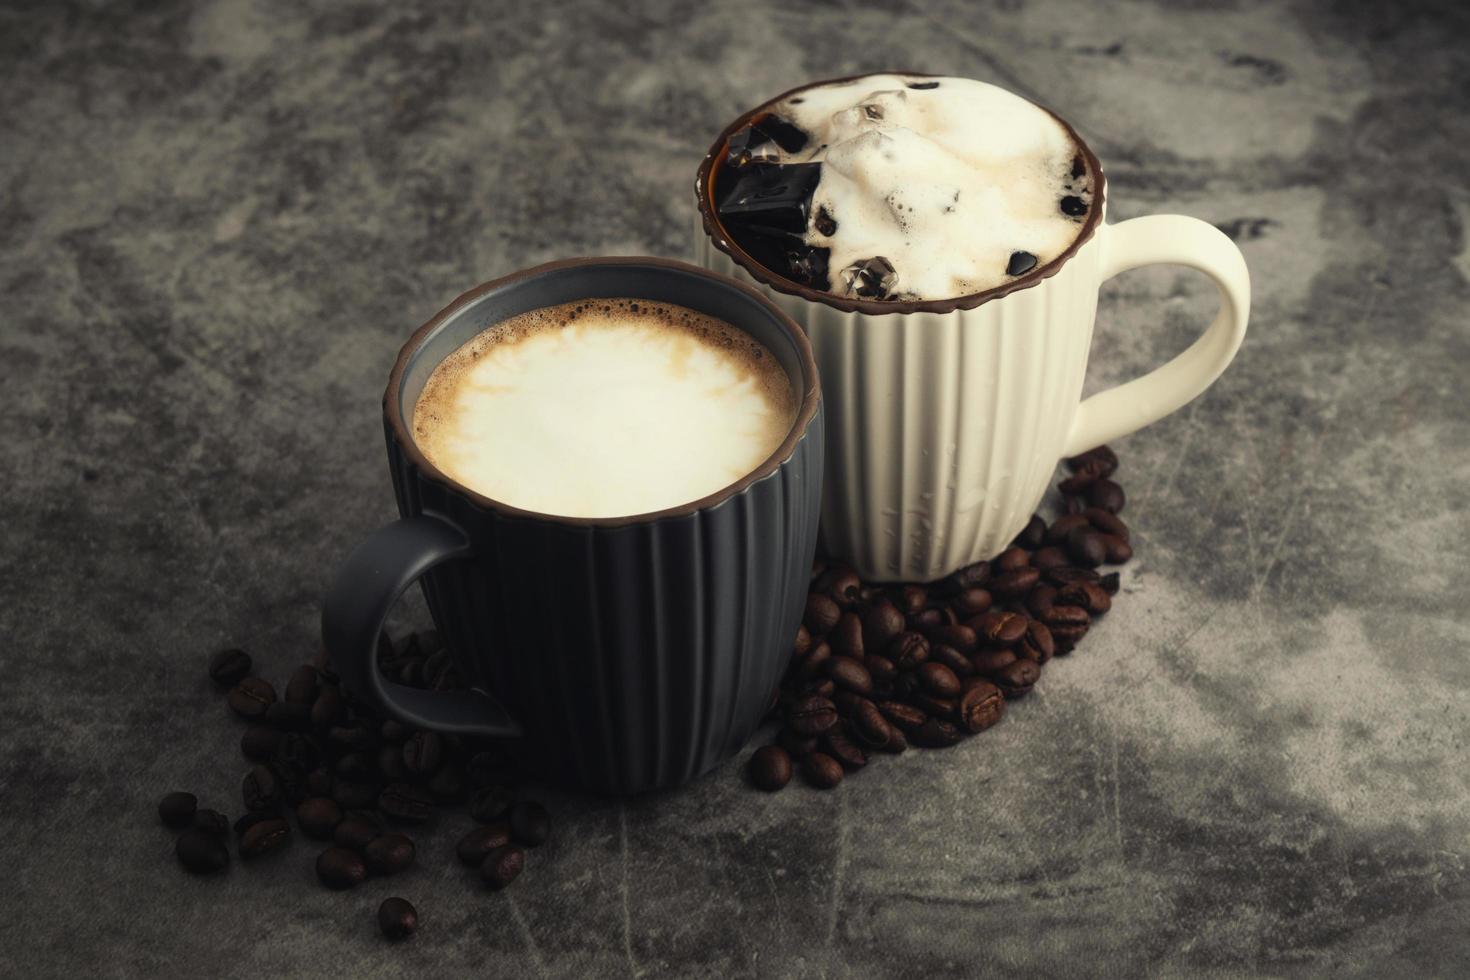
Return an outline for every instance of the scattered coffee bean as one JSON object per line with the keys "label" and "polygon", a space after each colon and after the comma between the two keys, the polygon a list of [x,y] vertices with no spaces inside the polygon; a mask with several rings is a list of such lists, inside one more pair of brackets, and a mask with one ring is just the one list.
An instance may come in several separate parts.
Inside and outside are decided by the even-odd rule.
{"label": "scattered coffee bean", "polygon": [[1060,589],[1057,596],[1057,604],[1080,607],[1095,616],[1108,612],[1111,607],[1111,598],[1100,585],[1085,581],[1077,581]]}
{"label": "scattered coffee bean", "polygon": [[413,841],[405,835],[395,833],[382,835],[370,842],[363,850],[364,863],[371,874],[381,876],[396,874],[408,868],[414,861],[416,854],[416,849]]}
{"label": "scattered coffee bean", "polygon": [[275,703],[276,695],[273,687],[266,681],[260,678],[246,677],[231,690],[227,700],[230,708],[238,715],[245,718],[262,718],[271,704]]}
{"label": "scattered coffee bean", "polygon": [[891,684],[898,674],[898,670],[895,664],[886,657],[875,655],[868,655],[865,659],[865,664],[875,687],[885,687]]}
{"label": "scattered coffee bean", "polygon": [[933,697],[944,698],[953,698],[959,695],[961,688],[960,680],[951,668],[941,663],[932,660],[921,665],[917,672],[918,678],[925,691]]}
{"label": "scattered coffee bean", "polygon": [[932,654],[933,645],[938,644],[948,646],[966,653],[971,652],[976,648],[978,641],[976,633],[970,626],[956,623],[944,625],[932,628],[926,632],[926,638],[930,641]]}
{"label": "scattered coffee bean", "polygon": [[421,731],[415,733],[404,742],[401,755],[404,765],[409,772],[420,777],[430,775],[437,770],[443,759],[444,753],[442,736],[435,732]]}
{"label": "scattered coffee bean", "polygon": [[858,601],[863,584],[856,572],[850,568],[842,568],[834,572],[826,590],[829,596],[841,607],[845,609]]}
{"label": "scattered coffee bean", "polygon": [[798,658],[804,655],[810,648],[812,642],[812,638],[810,632],[804,624],[798,625],[796,640],[793,646],[793,656]]}
{"label": "scattered coffee bean", "polygon": [[946,748],[957,744],[962,738],[960,731],[951,723],[935,718],[930,718],[919,729],[911,733],[912,743],[928,748]]}
{"label": "scattered coffee bean", "polygon": [[828,698],[817,696],[805,697],[793,705],[788,713],[787,724],[792,731],[802,736],[811,737],[818,736],[836,723],[838,718],[834,704]]}
{"label": "scattered coffee bean", "polygon": [[1038,515],[1033,514],[1027,525],[1016,537],[1014,544],[1029,549],[1033,551],[1041,546],[1044,539],[1046,528],[1045,521]]}
{"label": "scattered coffee bean", "polygon": [[863,662],[848,656],[838,656],[831,659],[827,666],[827,672],[831,680],[841,689],[862,695],[871,692],[873,684],[872,676]]}
{"label": "scattered coffee bean", "polygon": [[525,852],[512,844],[493,849],[485,858],[480,867],[480,875],[483,881],[494,890],[500,890],[506,887],[519,876],[525,866]]}
{"label": "scattered coffee bean", "polygon": [[1097,477],[1110,477],[1118,467],[1118,457],[1108,446],[1103,445],[1066,460],[1067,467],[1074,472],[1087,472]]}
{"label": "scattered coffee bean", "polygon": [[458,804],[468,800],[468,786],[463,767],[459,762],[451,759],[444,762],[433,776],[425,783],[425,787],[437,802],[445,804]]}
{"label": "scattered coffee bean", "polygon": [[1116,595],[1120,588],[1120,575],[1116,571],[1102,576],[1099,582],[1100,586],[1111,596]]}
{"label": "scattered coffee bean", "polygon": [[511,839],[509,828],[504,823],[487,826],[478,826],[467,833],[459,842],[456,848],[457,857],[464,864],[475,867],[482,865],[486,856],[492,851],[510,843]]}
{"label": "scattered coffee bean", "polygon": [[484,787],[472,793],[470,799],[470,816],[478,823],[491,824],[506,817],[515,801],[514,795],[506,787],[493,785]]}
{"label": "scattered coffee bean", "polygon": [[517,843],[527,847],[538,847],[550,837],[550,814],[542,804],[531,801],[523,801],[515,804],[509,812],[509,826],[513,837]]}
{"label": "scattered coffee bean", "polygon": [[1092,506],[1114,514],[1120,513],[1124,508],[1126,502],[1124,492],[1118,484],[1107,478],[1099,478],[1087,488],[1086,497],[1088,501]]}
{"label": "scattered coffee bean", "polygon": [[991,611],[980,616],[970,622],[981,641],[990,646],[1009,646],[1019,641],[1025,632],[1027,617],[1016,613],[1005,611]]}
{"label": "scattered coffee bean", "polygon": [[242,798],[246,810],[272,810],[280,801],[280,788],[274,773],[266,765],[257,764],[246,775],[242,781]]}
{"label": "scattered coffee bean", "polygon": [[755,786],[767,792],[779,791],[789,783],[792,773],[791,757],[781,746],[767,745],[756,750],[751,757],[748,767],[749,776]]}
{"label": "scattered coffee bean", "polygon": [[231,648],[218,651],[211,656],[208,668],[210,678],[216,685],[226,688],[232,688],[248,676],[252,666],[251,657],[243,650]]}
{"label": "scattered coffee bean", "polygon": [[256,858],[276,850],[288,842],[290,838],[290,826],[285,820],[277,818],[268,818],[252,824],[240,838],[239,851],[242,858]]}
{"label": "scattered coffee bean", "polygon": [[1075,528],[1068,536],[1066,546],[1068,554],[1074,563],[1084,568],[1092,569],[1103,563],[1106,557],[1106,548],[1101,534],[1089,525]]}
{"label": "scattered coffee bean", "polygon": [[1041,574],[1036,568],[1027,566],[998,575],[991,581],[989,589],[995,596],[1010,599],[1018,598],[1024,595],[1040,580]]}
{"label": "scattered coffee bean", "polygon": [[190,872],[196,874],[208,874],[223,870],[228,866],[230,859],[229,852],[220,836],[211,832],[192,827],[183,831],[176,841],[175,854],[180,863]]}
{"label": "scattered coffee bean", "polygon": [[327,731],[340,719],[342,711],[341,696],[334,686],[324,686],[311,706],[310,716],[313,728],[318,731]]}
{"label": "scattered coffee bean", "polygon": [[864,648],[867,653],[879,652],[885,650],[890,642],[905,629],[904,614],[890,601],[882,600],[867,610],[862,617]]}
{"label": "scattered coffee bean", "polygon": [[992,560],[992,575],[996,576],[1030,566],[1032,553],[1030,549],[1018,546],[1012,546],[1002,552]]}
{"label": "scattered coffee bean", "polygon": [[880,748],[888,744],[891,736],[892,728],[874,703],[865,699],[852,716],[852,727],[859,740],[871,747]]}
{"label": "scattered coffee bean", "polygon": [[1032,557],[1032,566],[1044,573],[1052,568],[1068,564],[1068,559],[1066,553],[1061,547],[1051,545],[1038,550]]}
{"label": "scattered coffee bean", "polygon": [[787,752],[790,757],[798,759],[817,749],[819,740],[817,736],[804,736],[796,733],[784,726],[778,735],[779,746]]}
{"label": "scattered coffee bean", "polygon": [[433,815],[434,807],[432,799],[421,788],[405,783],[393,783],[384,788],[378,796],[378,809],[392,820],[405,824],[417,824],[425,822]]}
{"label": "scattered coffee bean", "polygon": [[1100,582],[1101,575],[1093,569],[1068,566],[1062,566],[1048,570],[1046,576],[1049,583],[1059,588],[1078,581]]}
{"label": "scattered coffee bean", "polygon": [[1110,534],[1104,534],[1103,539],[1106,551],[1106,561],[1110,564],[1123,564],[1129,561],[1133,555],[1133,550],[1129,541]]}
{"label": "scattered coffee bean", "polygon": [[282,733],[275,729],[260,724],[247,729],[241,739],[242,754],[248,759],[259,762],[267,761],[273,756],[281,740]]}
{"label": "scattered coffee bean", "polygon": [[334,828],[331,835],[333,842],[340,847],[361,851],[382,833],[380,826],[361,814],[345,816]]}
{"label": "scattered coffee bean", "polygon": [[267,724],[283,732],[305,732],[311,729],[310,707],[303,704],[279,701],[271,704],[267,707],[263,717]]}
{"label": "scattered coffee bean", "polygon": [[803,622],[813,635],[824,635],[834,628],[840,618],[842,610],[829,596],[818,594],[808,594]]}
{"label": "scattered coffee bean", "polygon": [[929,642],[922,634],[906,630],[891,641],[885,653],[901,672],[912,670],[929,658]]}
{"label": "scattered coffee bean", "polygon": [[412,904],[400,897],[390,897],[383,901],[378,910],[377,919],[380,930],[387,940],[400,941],[409,937],[416,931],[418,923],[417,911]]}
{"label": "scattered coffee bean", "polygon": [[992,647],[980,651],[971,658],[972,665],[977,673],[991,675],[1019,660],[1019,655],[1013,647]]}
{"label": "scattered coffee bean", "polygon": [[1065,515],[1056,519],[1048,529],[1045,538],[1045,544],[1057,546],[1064,544],[1071,533],[1076,529],[1082,527],[1091,527],[1087,518],[1079,513]]}
{"label": "scattered coffee bean", "polygon": [[233,823],[233,830],[237,838],[243,838],[244,834],[253,826],[258,823],[279,818],[279,813],[274,811],[248,811]]}
{"label": "scattered coffee bean", "polygon": [[1015,649],[1018,654],[1034,661],[1039,665],[1045,665],[1055,654],[1055,642],[1050,630],[1043,621],[1033,620],[1027,624],[1027,632]]}
{"label": "scattered coffee bean", "polygon": [[288,681],[284,691],[284,699],[286,703],[310,706],[315,701],[318,689],[319,675],[316,669],[310,664],[303,664],[297,668]]}
{"label": "scattered coffee bean", "polygon": [[1040,666],[1031,659],[1023,658],[993,674],[993,680],[1006,698],[1018,698],[1028,693],[1040,677]]}
{"label": "scattered coffee bean", "polygon": [[334,846],[322,851],[316,862],[316,870],[319,880],[329,888],[340,890],[350,889],[366,879],[368,872],[364,860],[357,852],[340,847]]}
{"label": "scattered coffee bean", "polygon": [[972,733],[977,733],[992,726],[1001,720],[1004,712],[1004,698],[999,688],[988,681],[976,678],[966,682],[959,701],[957,712],[961,723],[966,730]]}
{"label": "scattered coffee bean", "polygon": [[928,717],[921,710],[900,702],[886,700],[878,702],[876,706],[885,719],[893,726],[911,734],[924,724]]}
{"label": "scattered coffee bean", "polygon": [[811,752],[801,762],[802,774],[808,784],[816,789],[832,789],[842,782],[844,771],[842,765],[833,757],[822,752]]}
{"label": "scattered coffee bean", "polygon": [[835,727],[822,735],[822,748],[824,753],[836,759],[845,770],[851,771],[862,768],[867,762],[867,756],[860,746],[839,728]]}
{"label": "scattered coffee bean", "polygon": [[[953,648],[945,645],[939,645],[931,648],[931,663],[937,663],[949,668],[959,679],[973,673],[973,667],[968,656]],[[921,673],[929,664],[924,664],[919,669]]]}
{"label": "scattered coffee bean", "polygon": [[900,754],[905,751],[908,747],[907,737],[901,729],[895,726],[890,726],[890,737],[888,742],[882,747],[882,751],[889,754]]}
{"label": "scattered coffee bean", "polygon": [[192,823],[195,828],[224,837],[230,832],[230,822],[224,814],[212,809],[200,809],[195,812]]}
{"label": "scattered coffee bean", "polygon": [[197,810],[197,798],[194,794],[180,791],[170,793],[163,797],[157,808],[160,819],[166,826],[176,829],[187,827],[192,823]]}
{"label": "scattered coffee bean", "polygon": [[304,800],[296,808],[298,825],[307,836],[317,840],[331,840],[336,827],[342,822],[343,816],[341,808],[336,802],[328,798],[316,797]]}
{"label": "scattered coffee bean", "polygon": [[808,679],[817,678],[825,673],[826,666],[833,656],[830,645],[824,640],[813,645],[798,664],[796,670],[797,677]]}
{"label": "scattered coffee bean", "polygon": [[[916,613],[926,608],[929,603],[929,596],[928,591],[924,586],[910,584],[901,587],[898,596],[898,607],[902,613],[906,615]],[[955,590],[960,591],[971,586],[967,584]]]}
{"label": "scattered coffee bean", "polygon": [[832,633],[830,641],[834,652],[843,657],[861,659],[865,651],[862,622],[856,614],[850,611],[844,613]]}

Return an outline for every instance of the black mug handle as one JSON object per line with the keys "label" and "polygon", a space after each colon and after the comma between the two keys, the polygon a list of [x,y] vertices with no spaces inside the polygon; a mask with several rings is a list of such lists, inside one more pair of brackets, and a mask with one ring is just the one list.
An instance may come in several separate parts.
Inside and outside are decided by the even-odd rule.
{"label": "black mug handle", "polygon": [[446,732],[499,737],[521,736],[523,730],[495,700],[481,691],[438,692],[426,691],[387,681],[376,667],[377,641],[390,608],[408,587],[430,569],[446,561],[470,557],[471,549],[465,535],[450,523],[430,514],[419,514],[381,527],[356,547],[340,568],[325,598],[322,615],[322,640],[338,673],[352,691],[412,726]]}

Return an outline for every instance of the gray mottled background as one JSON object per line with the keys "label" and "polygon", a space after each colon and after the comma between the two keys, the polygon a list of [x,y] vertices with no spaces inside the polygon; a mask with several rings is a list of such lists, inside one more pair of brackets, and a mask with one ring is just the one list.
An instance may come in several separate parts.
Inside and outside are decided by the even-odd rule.
{"label": "gray mottled background", "polygon": [[[1460,975],[1470,974],[1470,513],[1469,179],[1470,23],[1459,4],[1045,2],[852,4],[755,1],[667,5],[216,3],[8,3],[0,17],[0,493],[0,698],[0,971],[14,975],[657,975],[713,976]],[[1238,239],[1255,277],[1252,329],[1235,365],[1201,401],[1119,445],[1139,548],[1115,612],[998,729],[951,752],[886,759],[836,793],[752,794],[730,764],[686,791],[621,803],[551,797],[559,831],[511,892],[486,895],[448,856],[458,825],[445,820],[408,876],[341,895],[311,884],[310,848],[209,881],[182,875],[151,809],[162,790],[181,786],[237,811],[236,728],[203,678],[204,654],[224,642],[244,644],[275,678],[314,650],[318,595],[349,545],[393,514],[377,409],[389,362],[408,331],[470,283],[577,252],[688,255],[692,172],[711,136],[739,109],[806,79],[896,66],[996,80],[1073,118],[1106,162],[1114,219],[1173,210],[1210,219]],[[1105,287],[1090,387],[1136,375],[1186,345],[1214,307],[1204,278],[1168,269],[1130,274]],[[416,901],[424,927],[408,947],[385,947],[370,913],[391,892]]]}

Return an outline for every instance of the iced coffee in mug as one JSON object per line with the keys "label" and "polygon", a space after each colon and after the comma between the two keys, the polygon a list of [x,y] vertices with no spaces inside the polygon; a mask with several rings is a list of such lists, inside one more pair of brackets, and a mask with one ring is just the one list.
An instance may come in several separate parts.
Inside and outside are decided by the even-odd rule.
{"label": "iced coffee in mug", "polygon": [[[1223,233],[1198,219],[1168,214],[1105,224],[1106,181],[1099,161],[1069,124],[1042,107],[980,81],[906,73],[869,75],[814,83],[780,95],[734,121],[716,140],[698,171],[698,260],[713,269],[754,280],[806,330],[815,353],[829,413],[821,537],[826,553],[850,561],[865,579],[885,581],[929,581],[1000,552],[1024,526],[1044,495],[1057,462],[1156,421],[1195,398],[1223,372],[1244,337],[1249,305],[1249,279],[1241,253]],[[1120,272],[1154,263],[1192,266],[1215,280],[1222,304],[1215,320],[1189,349],[1143,377],[1081,400],[1099,285]]]}

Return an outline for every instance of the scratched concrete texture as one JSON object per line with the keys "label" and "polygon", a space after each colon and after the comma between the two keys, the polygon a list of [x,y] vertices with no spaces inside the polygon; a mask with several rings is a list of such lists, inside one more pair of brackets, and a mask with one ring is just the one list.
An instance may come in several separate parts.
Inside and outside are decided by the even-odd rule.
{"label": "scratched concrete texture", "polygon": [[[155,3],[9,3],[0,16],[0,362],[4,519],[0,527],[1,866],[0,971],[19,976],[1186,976],[1470,976],[1470,511],[1470,402],[1463,390],[1470,345],[1469,19],[1458,3],[1066,2],[935,3],[391,4],[163,0]],[[892,67],[978,76],[1050,105],[1075,122],[1105,160],[1113,221],[1151,212],[1192,213],[1228,231],[1247,255],[1256,291],[1250,334],[1232,370],[1190,408],[1118,444],[1138,551],[1114,611],[994,730],[951,751],[884,758],[836,792],[753,793],[732,762],[685,790],[620,802],[548,794],[558,831],[511,891],[487,894],[449,856],[465,817],[439,821],[408,874],[339,895],[315,887],[304,841],[282,860],[204,881],[183,875],[151,810],[164,789],[185,788],[238,813],[238,731],[204,678],[204,656],[220,644],[243,644],[275,679],[314,650],[319,597],[337,559],[393,512],[377,408],[390,361],[409,330],[468,285],[551,257],[597,253],[690,254],[692,171],[713,134],[740,109],[807,79]],[[1106,285],[1088,388],[1127,380],[1184,348],[1214,311],[1213,289],[1196,273],[1155,268]],[[401,948],[378,939],[371,912],[395,892],[419,905],[422,931]],[[421,605],[405,604],[399,625],[427,626]]]}

